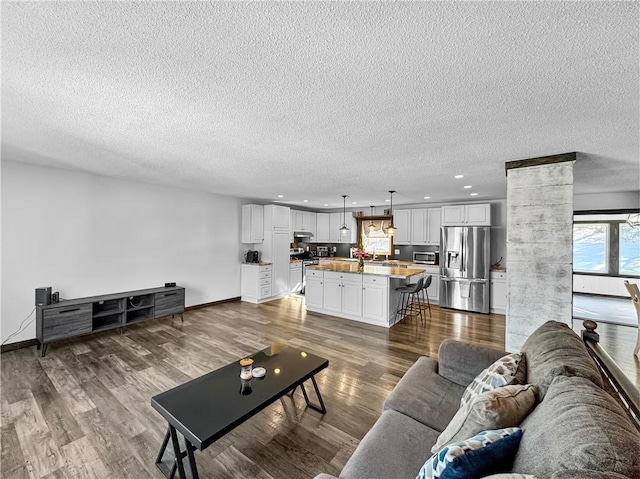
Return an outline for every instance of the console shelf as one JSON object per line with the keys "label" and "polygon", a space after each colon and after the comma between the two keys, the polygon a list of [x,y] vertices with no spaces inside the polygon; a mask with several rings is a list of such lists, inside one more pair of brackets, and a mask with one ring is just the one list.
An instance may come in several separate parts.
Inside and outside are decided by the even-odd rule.
{"label": "console shelf", "polygon": [[182,317],[185,307],[185,289],[179,286],[148,289],[68,300],[53,304],[36,307],[36,333],[39,344],[38,349],[42,348],[41,356],[45,356],[49,343],[55,341],[88,334],[94,332],[126,327],[126,325],[152,319],[178,314]]}

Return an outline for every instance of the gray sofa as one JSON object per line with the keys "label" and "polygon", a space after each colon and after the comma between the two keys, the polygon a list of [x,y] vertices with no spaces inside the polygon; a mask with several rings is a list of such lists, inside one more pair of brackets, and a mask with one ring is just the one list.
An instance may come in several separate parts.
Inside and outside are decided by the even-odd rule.
{"label": "gray sofa", "polygon": [[[538,402],[535,408],[519,426],[525,430],[511,472],[534,475],[538,478],[568,479],[579,478],[640,478],[640,432],[624,410],[604,387],[603,376],[578,336],[566,324],[549,321],[536,330],[523,346],[527,369],[527,383],[536,385],[538,392]],[[480,372],[506,353],[447,339],[440,345],[438,361],[423,356],[409,369],[386,400],[383,413],[370,431],[366,434],[340,474],[340,479],[413,479],[431,454],[430,450],[459,407],[461,397],[466,387]],[[315,479],[335,479],[332,475],[321,474]]]}

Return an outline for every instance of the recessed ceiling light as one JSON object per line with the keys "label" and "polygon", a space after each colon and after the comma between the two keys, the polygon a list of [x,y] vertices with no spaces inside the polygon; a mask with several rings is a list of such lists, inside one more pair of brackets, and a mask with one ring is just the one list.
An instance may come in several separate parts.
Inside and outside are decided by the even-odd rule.
{"label": "recessed ceiling light", "polygon": [[308,203],[310,201],[306,199],[302,201],[305,203]]}
{"label": "recessed ceiling light", "polygon": [[356,205],[358,203],[354,201],[354,202],[351,203],[354,205]]}
{"label": "recessed ceiling light", "polygon": [[278,198],[283,198],[283,195],[277,195]]}
{"label": "recessed ceiling light", "polygon": [[467,189],[473,188],[472,187],[472,185],[466,185],[462,188]]}
{"label": "recessed ceiling light", "polygon": [[459,175],[455,175],[454,178],[456,179],[460,179],[464,177],[464,175],[460,174]]}
{"label": "recessed ceiling light", "polygon": [[424,199],[429,199],[432,197],[428,196],[425,196]]}
{"label": "recessed ceiling light", "polygon": [[324,204],[325,207],[330,205],[328,204]]}
{"label": "recessed ceiling light", "polygon": [[476,196],[479,194],[477,193],[471,193],[470,196]]}
{"label": "recessed ceiling light", "polygon": [[385,202],[390,202],[390,199],[385,199]]}

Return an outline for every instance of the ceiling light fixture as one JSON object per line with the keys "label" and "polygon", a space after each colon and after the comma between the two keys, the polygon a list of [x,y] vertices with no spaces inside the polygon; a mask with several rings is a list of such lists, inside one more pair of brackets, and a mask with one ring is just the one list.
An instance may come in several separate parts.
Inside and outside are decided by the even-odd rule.
{"label": "ceiling light fixture", "polygon": [[470,196],[476,196],[479,194],[477,193],[471,193]]}
{"label": "ceiling light fixture", "polygon": [[428,196],[425,196],[424,199],[429,199],[432,197]]}
{"label": "ceiling light fixture", "polygon": [[[376,227],[373,221],[373,219],[372,217],[368,226],[369,231],[372,232],[376,229]],[[371,210],[371,216],[373,217],[374,215],[374,206],[370,206]]]}
{"label": "ceiling light fixture", "polygon": [[305,203],[308,203],[310,201],[306,199],[302,201]]}
{"label": "ceiling light fixture", "polygon": [[343,199],[343,223],[340,229],[339,229],[341,233],[342,236],[346,236],[349,230],[349,229],[346,224],[346,199],[349,195],[342,195]]}
{"label": "ceiling light fixture", "polygon": [[390,196],[390,212],[391,220],[389,225],[386,230],[388,235],[390,236],[394,236],[395,230],[396,228],[394,227],[393,220],[393,208],[392,197],[395,192],[395,190],[389,190]]}
{"label": "ceiling light fixture", "polygon": [[278,198],[283,198],[283,195],[277,195]]}
{"label": "ceiling light fixture", "polygon": [[464,178],[464,175],[460,174],[459,175],[455,175],[454,177],[455,179],[459,179]]}
{"label": "ceiling light fixture", "polygon": [[473,188],[472,187],[472,185],[466,185],[462,188],[467,189]]}
{"label": "ceiling light fixture", "polygon": [[329,206],[329,204],[324,204],[325,207]]}

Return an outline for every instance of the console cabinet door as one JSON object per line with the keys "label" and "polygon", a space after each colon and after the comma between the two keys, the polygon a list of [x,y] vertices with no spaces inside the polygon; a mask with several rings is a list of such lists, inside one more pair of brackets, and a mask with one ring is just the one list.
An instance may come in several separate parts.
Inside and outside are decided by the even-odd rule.
{"label": "console cabinet door", "polygon": [[86,303],[86,304],[67,306],[61,304],[60,307],[50,308],[44,309],[42,315],[42,341],[47,342],[59,339],[67,338],[92,332],[92,303]]}
{"label": "console cabinet door", "polygon": [[154,298],[155,306],[154,317],[160,317],[167,316],[173,314],[178,314],[184,312],[185,298],[185,293],[184,288],[180,290],[175,290],[164,292],[156,293]]}

